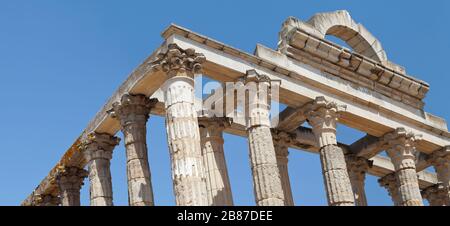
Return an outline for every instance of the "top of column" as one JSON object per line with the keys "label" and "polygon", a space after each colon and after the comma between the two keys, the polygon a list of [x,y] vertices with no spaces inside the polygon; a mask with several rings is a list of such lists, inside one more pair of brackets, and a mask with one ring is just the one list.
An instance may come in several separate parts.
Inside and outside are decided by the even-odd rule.
{"label": "top of column", "polygon": [[323,147],[329,145],[337,145],[336,132],[337,122],[340,116],[339,113],[346,110],[346,105],[339,105],[335,102],[330,101],[326,100],[324,96],[320,96],[315,98],[315,100],[311,102],[306,104],[302,107],[303,113],[306,117],[309,123],[312,127],[312,129],[318,141],[319,147]]}
{"label": "top of column", "polygon": [[[421,139],[421,136],[407,131],[405,128],[397,128],[395,131],[388,133],[383,136],[383,140],[387,143],[387,148],[386,152],[391,159],[396,169],[407,168],[415,168],[415,164],[416,152],[415,142]],[[403,160],[411,160],[413,161],[406,162]]]}
{"label": "top of column", "polygon": [[168,44],[166,53],[161,53],[157,56],[157,60],[153,63],[155,67],[167,73],[168,77],[180,76],[184,76],[193,78],[196,73],[200,73],[202,69],[202,65],[206,60],[205,56],[200,53],[196,53],[194,49],[184,49],[180,48],[177,44],[171,43],[173,44]]}

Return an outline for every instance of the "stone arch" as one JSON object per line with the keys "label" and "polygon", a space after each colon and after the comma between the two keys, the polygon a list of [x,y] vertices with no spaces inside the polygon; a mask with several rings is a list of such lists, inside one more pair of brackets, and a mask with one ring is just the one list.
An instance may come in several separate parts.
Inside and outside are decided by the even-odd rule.
{"label": "stone arch", "polygon": [[332,35],[345,41],[355,52],[375,60],[379,62],[383,62],[387,61],[387,56],[380,42],[362,25],[355,22],[347,11],[342,10],[331,12],[319,13],[310,18],[306,23],[315,29],[322,39],[327,35]]}

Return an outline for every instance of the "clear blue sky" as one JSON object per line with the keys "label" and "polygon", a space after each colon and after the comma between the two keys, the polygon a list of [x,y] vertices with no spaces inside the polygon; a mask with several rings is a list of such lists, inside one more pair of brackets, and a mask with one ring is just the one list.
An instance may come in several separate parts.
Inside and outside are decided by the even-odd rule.
{"label": "clear blue sky", "polygon": [[[317,12],[347,9],[356,21],[362,23],[382,42],[390,60],[406,67],[408,73],[430,83],[431,89],[426,99],[426,110],[448,120],[450,109],[448,87],[450,80],[448,73],[450,46],[450,2],[445,0],[423,1],[311,1],[227,1],[220,3],[213,1],[81,1],[2,1],[0,3],[0,96],[2,100],[0,114],[0,205],[17,205],[28,196],[82,131],[89,121],[134,68],[148,56],[162,41],[160,34],[170,23],[175,23],[243,50],[252,53],[257,42],[275,48],[281,24],[289,15],[305,20]],[[318,155],[292,150],[289,165],[293,192],[296,205],[325,205],[326,201]],[[151,116],[148,143],[156,205],[174,205],[174,200],[170,175],[170,167],[164,128],[164,118]],[[225,135],[225,148],[234,199],[237,205],[254,205],[246,139]],[[112,166],[115,205],[127,205],[127,191],[124,148],[122,143],[115,151]],[[369,205],[392,205],[385,190],[379,187],[375,178],[369,176],[366,185]],[[350,143],[360,138],[363,134],[341,126],[338,138],[341,142]],[[82,192],[82,204],[88,205],[88,185],[87,180]]]}

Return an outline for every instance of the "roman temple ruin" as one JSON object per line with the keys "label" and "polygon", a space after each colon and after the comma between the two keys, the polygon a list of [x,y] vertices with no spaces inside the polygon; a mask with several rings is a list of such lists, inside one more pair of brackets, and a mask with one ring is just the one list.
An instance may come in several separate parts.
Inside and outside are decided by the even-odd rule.
{"label": "roman temple ruin", "polygon": [[[354,21],[346,10],[316,14],[306,22],[290,17],[282,25],[276,50],[257,44],[254,54],[247,53],[176,25],[171,25],[162,33],[163,43],[138,68],[134,70],[100,110],[48,174],[23,202],[23,206],[80,206],[80,192],[84,178],[89,177],[90,203],[93,207],[113,205],[110,164],[116,145],[125,145],[129,206],[154,206],[153,188],[158,178],[152,177],[147,155],[147,146],[151,147],[151,140],[146,141],[147,121],[151,115],[165,116],[174,193],[177,206],[223,206],[234,205],[227,169],[230,163],[225,161],[223,132],[247,138],[256,206],[294,206],[288,170],[288,153],[293,150],[317,153],[320,157],[328,204],[332,206],[368,206],[365,191],[365,175],[369,174],[379,178],[379,185],[387,190],[395,206],[422,206],[424,198],[433,206],[450,206],[450,137],[445,120],[424,111],[424,99],[429,89],[428,84],[407,74],[405,68],[390,61],[380,42],[362,25]],[[205,75],[223,85],[204,99],[194,96],[195,79],[196,75]],[[339,143],[339,123],[366,133],[349,144]],[[288,106],[276,115],[271,114],[273,101]],[[345,42],[349,47],[344,47],[326,39],[327,35],[334,36]],[[123,132],[123,141],[115,136]],[[434,172],[425,169],[434,166]]]}

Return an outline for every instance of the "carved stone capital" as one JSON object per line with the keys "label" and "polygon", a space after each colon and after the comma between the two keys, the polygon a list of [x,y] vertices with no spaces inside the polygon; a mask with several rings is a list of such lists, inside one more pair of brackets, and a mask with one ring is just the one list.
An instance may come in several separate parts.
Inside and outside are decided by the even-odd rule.
{"label": "carved stone capital", "polygon": [[274,142],[274,145],[278,145],[282,146],[287,147],[293,142],[293,135],[290,134],[286,132],[277,130],[275,129],[271,129],[273,142]]}
{"label": "carved stone capital", "polygon": [[441,167],[445,167],[448,168],[450,164],[450,146],[449,146],[444,147],[444,148],[434,152],[431,154],[429,160],[431,164],[437,168]]}
{"label": "carved stone capital", "polygon": [[398,187],[398,184],[397,179],[395,173],[391,173],[386,175],[385,176],[378,179],[378,183],[381,184],[379,185],[387,189],[390,195],[392,196],[394,194],[391,194],[392,191],[396,191]]}
{"label": "carved stone capital", "polygon": [[32,206],[56,206],[60,205],[60,198],[57,196],[50,194],[37,194],[33,196]]}
{"label": "carved stone capital", "polygon": [[270,86],[270,83],[273,81],[266,75],[257,73],[256,70],[252,69],[253,70],[248,70],[246,71],[246,75],[242,78],[241,79],[244,84],[247,84],[253,82],[257,84],[264,83],[268,83],[266,84]]}
{"label": "carved stone capital", "polygon": [[120,120],[122,126],[126,125],[129,123],[142,122],[146,122],[149,116],[151,108],[153,108],[158,102],[157,98],[150,99],[144,95],[138,94],[139,95],[126,94],[122,96],[120,101],[113,103],[112,109],[108,111],[111,116]]}
{"label": "carved stone capital", "polygon": [[311,126],[320,147],[331,145],[337,145],[336,134],[336,124],[340,115],[339,113],[346,110],[346,106],[342,105],[338,105],[337,103],[328,101],[322,96],[320,96],[313,101],[306,104],[303,108],[303,112]]}
{"label": "carved stone capital", "polygon": [[102,134],[93,132],[88,134],[86,139],[81,143],[80,148],[83,152],[85,158],[87,162],[89,162],[94,159],[105,159],[109,160],[112,158],[112,154],[115,147],[120,142],[120,138],[106,134]]}
{"label": "carved stone capital", "polygon": [[63,166],[58,168],[55,179],[60,189],[60,191],[79,191],[81,188],[83,184],[83,180],[88,176],[88,172],[86,170],[76,167],[67,167]]}
{"label": "carved stone capital", "polygon": [[157,56],[157,60],[153,63],[154,67],[167,73],[168,77],[181,76],[185,76],[193,78],[195,73],[200,73],[202,69],[202,64],[207,60],[202,53],[196,53],[194,49],[187,49],[185,50],[179,47],[177,44],[172,43],[168,45],[166,53],[161,53]]}
{"label": "carved stone capital", "polygon": [[232,121],[232,118],[224,117],[216,117],[214,116],[210,117],[206,115],[201,115],[203,116],[198,117],[199,130],[201,138],[215,139],[218,143],[223,143],[222,133],[225,128],[231,125]]}
{"label": "carved stone capital", "polygon": [[437,184],[426,188],[421,192],[423,198],[428,200],[431,206],[443,206],[447,205],[449,198],[449,191],[447,187],[440,183]]}
{"label": "carved stone capital", "polygon": [[416,152],[415,142],[421,139],[421,137],[410,132],[408,132],[403,128],[397,128],[396,130],[387,134],[383,136],[383,140],[384,140],[387,146],[386,151],[392,161],[394,165],[397,170],[410,168],[411,169],[415,169],[415,162],[417,151]]}
{"label": "carved stone capital", "polygon": [[240,79],[244,86],[237,88],[240,90],[245,92],[245,111],[247,123],[248,128],[256,126],[265,126],[270,127],[271,125],[269,117],[270,110],[271,96],[271,84],[272,80],[268,76],[259,74],[254,70],[248,70],[245,76]]}
{"label": "carved stone capital", "polygon": [[373,161],[365,159],[366,158],[355,156],[357,155],[352,154],[348,154],[346,155],[345,156],[347,165],[347,169],[349,173],[350,177],[355,176],[359,177],[356,179],[361,179],[365,177],[365,175],[370,167],[372,167],[373,163]]}

